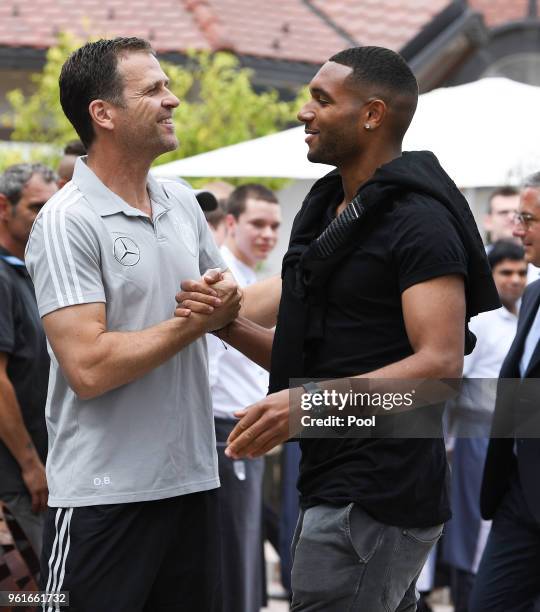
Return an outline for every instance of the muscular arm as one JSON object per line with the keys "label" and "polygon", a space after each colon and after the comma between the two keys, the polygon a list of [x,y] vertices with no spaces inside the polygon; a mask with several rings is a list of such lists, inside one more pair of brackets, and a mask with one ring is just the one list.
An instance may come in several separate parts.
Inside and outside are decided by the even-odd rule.
{"label": "muscular arm", "polygon": [[54,311],[43,318],[44,327],[51,346],[72,389],[83,399],[90,399],[140,378],[166,361],[189,344],[204,334],[227,324],[237,315],[240,297],[232,296],[221,301],[221,305],[206,316],[192,313],[185,317],[176,317],[140,331],[128,332],[107,331],[105,304],[95,303],[71,306]]}
{"label": "muscular arm", "polygon": [[[263,327],[270,328],[276,324],[278,310],[281,297],[281,277],[276,275],[242,289],[242,305],[239,315]],[[208,270],[201,279],[182,281],[181,290],[176,296],[177,302],[186,308],[194,311],[204,313],[206,304],[208,304],[209,296],[220,295],[222,281],[233,278],[229,270],[222,272],[215,270]]]}
{"label": "muscular arm", "polygon": [[222,330],[216,333],[217,336],[238,350],[251,360],[265,369],[269,371],[272,346],[274,335],[274,331],[261,326],[243,317],[239,317]]}
{"label": "muscular arm", "polygon": [[464,339],[466,308],[463,277],[456,275],[451,275],[432,279],[412,286],[403,292],[401,300],[403,314],[407,335],[414,353],[409,357],[364,375],[362,377],[395,379],[400,378],[458,378],[462,376],[464,347]]}
{"label": "muscular arm", "polygon": [[[394,379],[453,378],[460,377],[463,365],[464,331],[466,310],[463,278],[455,275],[436,278],[413,286],[402,293],[402,309],[408,338],[414,353],[406,358],[358,377],[364,378]],[[242,418],[229,437],[228,455],[232,457],[259,456],[290,437],[289,426],[291,410],[298,409],[296,400],[290,405],[290,397],[297,398],[301,389],[291,389],[272,394],[236,415]],[[351,387],[347,378],[320,384],[323,388],[340,390],[341,384],[346,392]]]}
{"label": "muscular arm", "polygon": [[35,513],[44,510],[47,504],[48,492],[44,467],[25,426],[14,388],[7,375],[7,357],[6,353],[0,353],[0,438],[20,466],[22,478],[32,498],[32,508]]}
{"label": "muscular arm", "polygon": [[[216,335],[268,371],[270,367],[270,360],[274,331],[267,328],[275,325],[281,292],[281,280],[279,276],[275,276],[243,289],[241,315],[224,329],[219,331]],[[209,270],[201,279],[182,282],[182,291],[175,296],[180,308],[176,312],[177,316],[183,316],[188,312],[203,314],[209,314],[213,296],[224,297],[228,292],[227,283],[231,283],[234,279],[229,271],[221,272],[214,270]]]}
{"label": "muscular arm", "polygon": [[281,296],[281,278],[278,274],[249,286],[243,290],[244,295],[242,308],[240,314],[242,316],[261,326],[269,328],[275,326],[277,318],[277,314]]}

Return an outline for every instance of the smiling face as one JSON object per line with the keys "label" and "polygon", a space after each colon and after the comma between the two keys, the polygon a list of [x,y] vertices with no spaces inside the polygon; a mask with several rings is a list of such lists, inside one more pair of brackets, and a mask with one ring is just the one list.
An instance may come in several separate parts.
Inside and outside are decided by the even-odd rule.
{"label": "smiling face", "polygon": [[112,123],[116,139],[121,146],[132,154],[143,155],[152,159],[163,153],[177,148],[178,143],[172,119],[173,110],[178,106],[180,100],[168,90],[168,79],[154,56],[146,51],[125,53],[119,56],[117,69],[124,85],[123,94],[123,105],[111,107]]}
{"label": "smiling face", "polygon": [[364,105],[361,92],[347,79],[352,73],[352,68],[333,62],[326,62],[317,73],[309,85],[311,98],[298,113],[298,119],[305,124],[306,139],[309,149],[307,157],[312,162],[329,164],[339,166],[358,155],[363,148],[365,137],[361,111]]}
{"label": "smiling face", "polygon": [[254,267],[257,263],[266,259],[275,246],[278,238],[278,232],[281,221],[281,210],[277,203],[249,198],[246,201],[245,209],[236,220],[232,214],[227,215],[227,245],[236,257],[250,267]]}
{"label": "smiling face", "polygon": [[514,225],[513,235],[521,240],[525,251],[525,259],[536,266],[540,266],[540,188],[532,187],[527,187],[521,192],[518,213],[523,216],[523,220]]}

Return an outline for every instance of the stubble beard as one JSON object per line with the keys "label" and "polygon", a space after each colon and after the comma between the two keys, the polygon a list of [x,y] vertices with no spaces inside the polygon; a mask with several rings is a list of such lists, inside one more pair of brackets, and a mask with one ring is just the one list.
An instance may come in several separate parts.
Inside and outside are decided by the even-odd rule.
{"label": "stubble beard", "polygon": [[339,166],[341,160],[348,158],[351,154],[355,154],[358,150],[357,145],[349,142],[345,134],[339,134],[334,136],[330,139],[326,139],[324,143],[320,142],[320,134],[319,137],[319,146],[313,150],[308,150],[307,159],[313,163],[322,163],[334,166]]}
{"label": "stubble beard", "polygon": [[158,157],[166,153],[176,150],[180,144],[175,134],[167,134],[167,138],[153,131],[144,134],[136,129],[124,140],[124,145],[130,156],[138,151],[140,155],[143,155],[154,160]]}

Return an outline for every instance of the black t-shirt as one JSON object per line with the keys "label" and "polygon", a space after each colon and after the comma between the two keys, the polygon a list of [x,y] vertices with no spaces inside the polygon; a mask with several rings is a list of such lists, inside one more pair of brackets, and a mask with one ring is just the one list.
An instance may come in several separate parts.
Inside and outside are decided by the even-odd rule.
{"label": "black t-shirt", "polygon": [[[0,248],[0,352],[8,354],[7,375],[15,390],[25,425],[41,459],[45,462],[47,450],[47,433],[45,419],[45,409],[49,370],[49,360],[45,336],[36,303],[33,285],[24,265],[13,258],[4,249]],[[26,491],[18,464],[5,445],[0,440],[0,495]],[[9,257],[8,262],[3,257]]]}
{"label": "black t-shirt", "polygon": [[[467,256],[454,217],[445,207],[427,196],[414,194],[394,205],[389,206],[367,224],[356,249],[337,265],[328,285],[324,338],[305,346],[305,377],[326,379],[363,374],[393,363],[413,354],[406,332],[401,305],[401,293],[413,285],[442,275],[457,274],[467,277]],[[450,516],[447,488],[447,467],[443,438],[305,439],[301,440],[302,457],[299,482],[302,506],[307,507],[319,503],[345,504],[355,502],[376,519],[387,524],[414,527],[430,526],[446,521]]]}

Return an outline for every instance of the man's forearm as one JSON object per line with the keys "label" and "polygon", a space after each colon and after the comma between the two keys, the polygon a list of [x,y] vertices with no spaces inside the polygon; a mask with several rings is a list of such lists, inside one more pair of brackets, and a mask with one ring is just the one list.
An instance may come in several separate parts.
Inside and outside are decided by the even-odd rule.
{"label": "man's forearm", "polygon": [[[428,405],[440,404],[454,398],[459,388],[459,382],[455,380],[461,378],[461,360],[459,356],[435,354],[429,351],[421,351],[392,364],[364,374],[343,378],[318,381],[318,386],[323,390],[331,392],[336,391],[343,398],[347,397],[349,393],[356,394],[372,393],[380,396],[386,393],[404,396],[414,391],[414,403],[405,403],[397,405],[392,408],[394,413],[408,411]],[[360,413],[363,408],[366,415],[372,416],[373,412],[372,406],[368,402],[364,408],[362,403],[353,406]]]}
{"label": "man's forearm", "polygon": [[270,362],[274,331],[256,324],[243,317],[239,317],[231,323],[217,334],[220,338],[238,350],[250,359],[265,369],[270,371]]}
{"label": "man's forearm", "polygon": [[[193,313],[187,318],[173,318],[141,331],[121,332],[101,330],[93,339],[63,354],[63,347],[58,347],[51,341],[52,347],[73,390],[83,399],[90,399],[142,377],[168,360],[181,350],[207,332],[206,322],[202,316]],[[44,323],[47,331],[47,319]]]}
{"label": "man's forearm", "polygon": [[13,456],[21,468],[22,471],[34,465],[41,464],[41,461],[25,425],[15,391],[11,383],[5,374],[0,374],[0,438]]}
{"label": "man's forearm", "polygon": [[247,287],[243,289],[243,301],[240,313],[242,316],[259,325],[268,328],[275,326],[277,318],[277,314],[281,297],[281,277],[276,275]]}
{"label": "man's forearm", "polygon": [[425,350],[419,351],[399,361],[363,375],[364,378],[395,379],[442,379],[461,378],[463,366],[463,355],[462,351],[457,352],[449,349],[446,352],[441,350]]}

